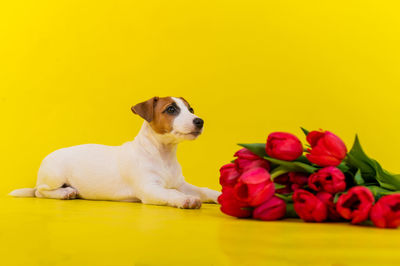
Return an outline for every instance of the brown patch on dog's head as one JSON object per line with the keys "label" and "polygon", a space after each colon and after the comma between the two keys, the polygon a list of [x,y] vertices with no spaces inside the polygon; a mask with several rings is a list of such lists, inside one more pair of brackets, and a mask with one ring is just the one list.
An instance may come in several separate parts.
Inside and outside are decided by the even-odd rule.
{"label": "brown patch on dog's head", "polygon": [[156,105],[154,109],[154,112],[153,121],[149,122],[154,131],[160,134],[168,133],[172,131],[173,127],[173,122],[175,118],[175,115],[168,113],[167,110],[171,106],[176,106],[176,104],[172,98],[170,97],[162,97],[164,98],[160,98]]}
{"label": "brown patch on dog's head", "polygon": [[171,132],[173,128],[173,122],[175,118],[173,113],[168,112],[168,108],[173,109],[176,104],[171,97],[164,97],[160,98],[158,97],[154,97],[146,101],[138,104],[132,107],[131,109],[133,113],[137,114],[147,121],[156,133],[163,134]]}

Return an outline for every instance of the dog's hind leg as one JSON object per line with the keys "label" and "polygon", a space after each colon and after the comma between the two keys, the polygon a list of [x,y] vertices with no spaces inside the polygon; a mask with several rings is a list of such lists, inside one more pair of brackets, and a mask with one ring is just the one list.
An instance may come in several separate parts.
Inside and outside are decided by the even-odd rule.
{"label": "dog's hind leg", "polygon": [[36,197],[46,198],[59,199],[66,199],[64,200],[71,199],[75,199],[77,196],[77,190],[71,187],[62,187],[54,189],[52,189],[49,185],[43,184],[38,186],[37,186],[35,194]]}
{"label": "dog's hind leg", "polygon": [[35,196],[39,198],[65,199],[73,199],[77,197],[77,190],[73,188],[66,185],[66,179],[60,175],[54,172],[50,175],[49,173],[40,172],[38,178],[38,182],[36,187]]}
{"label": "dog's hind leg", "polygon": [[63,173],[57,165],[51,166],[44,164],[39,168],[38,178],[36,187],[35,196],[39,198],[65,199],[72,199],[76,198],[78,193],[76,189],[69,186],[67,179]]}

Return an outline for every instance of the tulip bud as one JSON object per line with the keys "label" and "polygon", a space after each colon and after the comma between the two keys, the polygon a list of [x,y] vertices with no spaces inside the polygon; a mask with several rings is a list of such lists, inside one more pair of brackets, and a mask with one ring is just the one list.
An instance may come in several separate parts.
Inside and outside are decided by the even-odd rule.
{"label": "tulip bud", "polygon": [[346,147],[342,140],[334,134],[328,131],[323,132],[321,131],[311,131],[307,136],[307,141],[311,144],[311,149],[308,149],[309,154],[306,155],[309,161],[313,163],[323,167],[328,166],[338,166],[345,157],[346,157],[347,151]]}
{"label": "tulip bud", "polygon": [[282,160],[291,161],[296,159],[303,154],[303,148],[301,143],[299,139],[294,135],[289,133],[283,132],[274,132],[269,135],[267,140],[266,147],[266,153],[271,157]]}

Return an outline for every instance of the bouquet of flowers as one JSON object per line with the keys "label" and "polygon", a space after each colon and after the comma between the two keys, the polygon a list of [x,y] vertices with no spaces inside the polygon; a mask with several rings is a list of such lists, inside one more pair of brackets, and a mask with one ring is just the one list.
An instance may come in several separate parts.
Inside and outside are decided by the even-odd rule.
{"label": "bouquet of flowers", "polygon": [[221,167],[220,172],[220,183],[222,187],[222,194],[218,199],[223,213],[240,218],[250,218],[265,220],[274,220],[298,217],[307,222],[340,221],[349,221],[353,224],[373,224],[378,227],[385,228],[397,228],[400,224],[400,175],[396,175],[384,170],[377,161],[367,156],[361,146],[357,135],[349,153],[341,138],[328,131],[308,131],[302,128],[308,143],[304,149],[302,143],[295,135],[284,132],[274,132],[269,135],[266,143],[238,144],[244,148],[235,153],[236,160]]}

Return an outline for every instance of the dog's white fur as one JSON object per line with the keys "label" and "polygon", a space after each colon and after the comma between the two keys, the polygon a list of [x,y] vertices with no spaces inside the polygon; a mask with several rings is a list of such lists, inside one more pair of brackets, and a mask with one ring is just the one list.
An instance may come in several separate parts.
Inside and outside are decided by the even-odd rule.
{"label": "dog's white fur", "polygon": [[133,141],[127,142],[120,146],[108,146],[96,144],[87,144],[61,149],[50,154],[43,160],[38,173],[37,186],[32,189],[21,189],[15,190],[9,195],[24,197],[31,196],[60,199],[71,199],[77,197],[85,199],[142,202],[146,204],[167,205],[182,208],[199,208],[202,202],[217,202],[219,192],[206,188],[197,187],[186,182],[182,174],[181,167],[177,160],[176,153],[178,143],[186,139],[196,139],[194,135],[190,134],[193,130],[193,119],[197,117],[189,111],[182,100],[177,98],[172,98],[181,110],[178,116],[174,119],[172,132],[164,134],[159,134],[154,131],[148,122],[144,122],[139,133]]}

